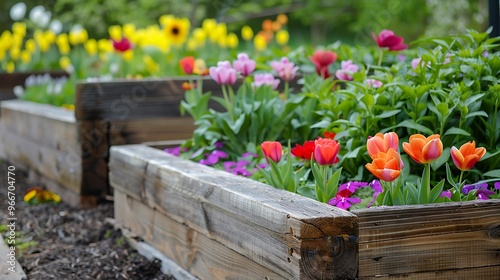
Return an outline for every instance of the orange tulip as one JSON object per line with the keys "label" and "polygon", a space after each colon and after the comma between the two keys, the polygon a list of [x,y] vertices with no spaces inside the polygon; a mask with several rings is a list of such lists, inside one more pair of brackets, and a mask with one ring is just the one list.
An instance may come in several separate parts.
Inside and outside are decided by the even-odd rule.
{"label": "orange tulip", "polygon": [[340,148],[340,144],[334,140],[330,139],[322,138],[318,138],[315,142],[315,148],[313,156],[317,163],[321,165],[331,165],[339,161],[337,157]]}
{"label": "orange tulip", "polygon": [[367,141],[367,147],[368,153],[372,159],[374,155],[378,154],[380,152],[387,152],[391,148],[398,152],[399,139],[398,136],[395,132],[390,132],[385,134],[377,133],[374,137],[370,137]]}
{"label": "orange tulip", "polygon": [[440,157],[443,151],[443,145],[440,139],[440,135],[436,134],[426,137],[420,134],[415,134],[410,136],[409,143],[403,143],[403,149],[412,159],[418,163],[425,164],[431,163]]}
{"label": "orange tulip", "polygon": [[282,147],[281,143],[274,141],[264,141],[261,145],[262,150],[267,160],[271,159],[273,161],[277,163],[281,160],[282,154]]}
{"label": "orange tulip", "polygon": [[393,181],[398,178],[401,172],[401,164],[400,166],[401,159],[399,154],[395,149],[389,148],[388,152],[379,152],[373,156],[373,162],[365,165],[365,166],[373,175],[382,180],[389,182]]}
{"label": "orange tulip", "polygon": [[475,141],[471,141],[473,142],[468,142],[464,144],[458,150],[454,145],[451,149],[450,153],[454,163],[457,168],[462,171],[466,171],[472,169],[477,162],[483,157],[486,152],[486,149],[482,147],[476,149]]}

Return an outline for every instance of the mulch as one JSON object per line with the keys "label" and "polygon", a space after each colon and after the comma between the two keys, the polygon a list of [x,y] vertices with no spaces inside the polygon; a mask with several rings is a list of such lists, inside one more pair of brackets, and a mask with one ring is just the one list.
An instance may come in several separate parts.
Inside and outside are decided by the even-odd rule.
{"label": "mulch", "polygon": [[[28,205],[22,201],[23,194],[29,188],[38,185],[32,182],[28,182],[26,173],[16,170],[15,175],[15,183],[17,228],[16,241],[18,247],[17,259],[27,275],[29,279],[142,279],[150,279],[165,280],[174,278],[161,272],[161,262],[157,259],[150,261],[133,249],[128,243],[120,230],[104,220],[113,217],[113,203],[102,204],[93,209],[84,210],[71,207],[63,202],[59,204]],[[0,225],[7,225],[7,188],[2,186],[0,194]],[[7,162],[0,162],[0,185],[7,186]],[[7,236],[5,231],[2,236]]]}

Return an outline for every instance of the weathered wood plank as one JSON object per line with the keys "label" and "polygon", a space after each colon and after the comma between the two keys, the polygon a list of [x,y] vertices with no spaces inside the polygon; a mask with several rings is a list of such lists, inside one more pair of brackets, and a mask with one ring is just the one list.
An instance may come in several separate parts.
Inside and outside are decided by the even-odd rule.
{"label": "weathered wood plank", "polygon": [[[252,260],[286,278],[314,279],[323,277],[333,279],[343,279],[355,276],[357,268],[357,229],[356,218],[350,213],[306,198],[221,171],[168,155],[161,151],[140,145],[131,145],[111,148],[110,173],[110,182],[114,188],[127,194],[179,222],[184,223],[201,234],[217,239],[225,240],[227,246],[247,256],[252,256]],[[143,178],[144,182],[139,188],[136,180],[129,185],[127,178],[138,177]],[[248,236],[245,243],[239,236]],[[223,226],[224,221],[231,221],[230,225]]]}
{"label": "weathered wood plank", "polygon": [[[490,267],[481,269],[486,274],[497,271],[500,266],[500,233],[500,200],[479,201],[399,207],[384,207],[355,211],[359,218],[359,277],[372,277],[376,275],[406,275],[458,270],[463,272],[476,267]],[[460,271],[453,275],[462,275]]]}
{"label": "weathered wood plank", "polygon": [[422,273],[403,274],[391,275],[380,275],[369,277],[360,277],[356,279],[363,280],[373,280],[377,279],[384,280],[390,279],[391,280],[395,279],[416,280],[433,280],[437,279],[442,280],[473,279],[490,280],[495,280],[499,279],[500,271],[500,266],[487,266],[483,267],[479,267],[464,269],[455,269],[449,270],[428,272]]}
{"label": "weathered wood plank", "polygon": [[229,248],[224,244],[209,237],[150,208],[146,205],[118,191],[115,194],[115,213],[121,212],[116,220],[140,236],[193,275],[203,279],[287,279],[249,260],[244,256]]}

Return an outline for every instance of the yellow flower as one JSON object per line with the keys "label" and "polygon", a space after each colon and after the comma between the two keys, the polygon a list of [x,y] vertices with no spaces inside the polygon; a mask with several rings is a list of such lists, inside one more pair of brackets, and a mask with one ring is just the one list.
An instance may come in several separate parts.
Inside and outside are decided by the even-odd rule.
{"label": "yellow flower", "polygon": [[115,25],[108,27],[108,32],[110,36],[110,38],[116,41],[117,41],[121,40],[122,36],[122,30],[121,26]]}
{"label": "yellow flower", "polygon": [[28,39],[25,43],[25,49],[29,51],[30,53],[34,53],[36,50],[36,45],[34,40],[32,39]]}
{"label": "yellow flower", "polygon": [[287,18],[286,14],[279,14],[277,17],[277,21],[282,25],[283,25],[287,24],[288,20],[288,16]]}
{"label": "yellow flower", "polygon": [[211,34],[215,29],[217,25],[217,21],[214,19],[206,18],[208,19],[204,19],[202,23],[202,28],[206,35],[207,34]]}
{"label": "yellow flower", "polygon": [[266,38],[262,35],[261,34],[257,34],[254,38],[254,45],[256,49],[260,51],[264,50],[267,46]]}
{"label": "yellow flower", "polygon": [[128,23],[126,24],[124,24],[122,29],[123,33],[123,36],[130,40],[131,42],[135,42],[134,40],[135,38],[136,28],[134,24]]}
{"label": "yellow flower", "polygon": [[84,46],[88,54],[92,56],[96,54],[97,52],[97,41],[94,39],[90,39],[86,42],[85,42]]}
{"label": "yellow flower", "polygon": [[49,44],[53,44],[55,42],[56,38],[56,34],[50,30],[46,30],[43,34],[43,36],[44,40],[48,42]]}
{"label": "yellow flower", "polygon": [[67,110],[73,111],[75,110],[75,106],[72,104],[63,104],[61,107]]}
{"label": "yellow flower", "polygon": [[206,64],[204,60],[200,58],[194,60],[193,73],[199,75],[206,75],[208,74],[208,70]]}
{"label": "yellow flower", "polygon": [[134,54],[132,49],[131,49],[129,50],[128,50],[122,53],[123,59],[127,62],[131,61],[133,58]]}
{"label": "yellow flower", "polygon": [[281,30],[276,33],[276,40],[278,44],[282,45],[286,45],[288,43],[289,39],[289,34],[287,30]]}
{"label": "yellow flower", "polygon": [[26,64],[30,62],[31,60],[31,53],[27,50],[23,50],[22,52],[21,50],[20,58],[21,56],[21,61]]}
{"label": "yellow flower", "polygon": [[227,35],[226,40],[226,46],[230,48],[235,48],[237,47],[239,42],[238,43],[238,38],[236,34],[232,33],[231,33]]}
{"label": "yellow flower", "polygon": [[59,65],[62,69],[66,69],[71,65],[71,61],[68,56],[64,56],[59,59]]}
{"label": "yellow flower", "polygon": [[15,65],[13,61],[10,61],[6,64],[5,69],[7,73],[11,73],[14,72],[15,68]]}
{"label": "yellow flower", "polygon": [[109,41],[111,40],[103,39],[99,39],[97,43],[99,52],[103,52],[101,53],[108,52],[112,52],[114,50],[111,42]]}
{"label": "yellow flower", "polygon": [[164,28],[164,33],[169,40],[173,44],[177,46],[181,46],[186,40],[189,32],[190,26],[190,21],[186,18],[181,18],[169,17],[163,20],[163,24]]}
{"label": "yellow flower", "polygon": [[206,38],[206,34],[204,30],[200,28],[197,28],[193,30],[193,37],[198,45],[203,45],[205,42]]}
{"label": "yellow flower", "polygon": [[241,34],[242,38],[246,41],[252,40],[254,35],[254,33],[251,27],[247,25],[244,25],[241,30]]}
{"label": "yellow flower", "polygon": [[36,189],[33,189],[29,191],[24,195],[23,199],[25,202],[29,202],[34,198],[36,197],[37,193],[38,193]]}
{"label": "yellow flower", "polygon": [[69,40],[70,44],[75,45],[81,44],[85,43],[88,39],[88,33],[86,29],[82,28],[78,28],[71,30],[69,34]]}
{"label": "yellow flower", "polygon": [[11,48],[10,51],[10,55],[11,59],[13,59],[15,61],[19,59],[20,53],[20,49],[16,47],[17,48]]}
{"label": "yellow flower", "polygon": [[225,39],[227,35],[227,27],[225,23],[220,23],[216,25],[215,29],[208,33],[210,38],[213,42],[217,42],[220,44],[218,45],[224,46],[225,44]]}
{"label": "yellow flower", "polygon": [[2,43],[2,47],[7,50],[8,49],[11,47],[12,43],[12,35],[10,31],[9,30],[5,30],[0,37],[0,42]]}
{"label": "yellow flower", "polygon": [[70,46],[68,40],[68,35],[64,33],[60,34],[59,34],[56,39],[56,43],[58,47],[60,53],[64,55],[68,54],[70,51]]}
{"label": "yellow flower", "polygon": [[12,30],[14,34],[17,34],[22,37],[25,37],[26,33],[26,24],[23,22],[14,22],[12,26]]}
{"label": "yellow flower", "polygon": [[198,44],[195,38],[189,38],[187,41],[186,46],[187,44],[187,49],[190,51],[194,51],[198,48]]}
{"label": "yellow flower", "polygon": [[159,64],[154,61],[151,57],[147,56],[146,55],[143,59],[145,63],[146,67],[146,70],[151,74],[157,73],[159,70]]}

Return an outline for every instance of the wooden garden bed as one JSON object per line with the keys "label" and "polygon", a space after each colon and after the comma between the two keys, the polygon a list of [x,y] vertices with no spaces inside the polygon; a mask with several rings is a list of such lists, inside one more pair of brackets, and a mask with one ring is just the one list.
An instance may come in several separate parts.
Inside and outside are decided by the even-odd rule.
{"label": "wooden garden bed", "polygon": [[399,207],[381,207],[352,212],[345,211],[244,178],[166,154],[162,151],[145,145],[112,146],[109,165],[111,185],[114,189],[116,220],[152,245],[193,275],[202,279],[435,279],[497,279],[500,268],[500,200]]}
{"label": "wooden garden bed", "polygon": [[0,101],[4,100],[15,99],[17,98],[12,90],[16,86],[24,86],[27,78],[32,75],[43,75],[47,73],[53,78],[56,78],[70,75],[64,71],[50,71],[48,72],[41,71],[37,72],[29,72],[7,73],[0,73]]}

